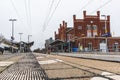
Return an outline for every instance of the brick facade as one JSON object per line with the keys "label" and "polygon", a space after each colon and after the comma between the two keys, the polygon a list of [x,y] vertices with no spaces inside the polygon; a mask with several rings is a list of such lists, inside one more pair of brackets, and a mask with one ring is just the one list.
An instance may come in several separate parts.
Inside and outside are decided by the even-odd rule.
{"label": "brick facade", "polygon": [[[75,14],[74,16],[73,14],[73,27],[68,28],[67,25],[67,24],[64,20],[62,24],[60,24],[60,28],[58,29],[58,33],[57,35],[55,31],[55,40],[59,39],[60,40],[65,41],[63,42],[68,42],[68,47],[69,49],[76,48],[77,48],[79,52],[81,48],[83,52],[84,51],[100,51],[101,49],[104,50],[104,47],[106,51],[111,51],[109,52],[116,51],[120,51],[120,38],[118,37],[113,37],[111,36],[110,27],[110,16],[104,16],[104,19],[101,19],[100,10],[99,12],[98,10],[96,15],[87,15],[85,10],[84,12],[83,10],[83,19],[77,19]],[[63,45],[62,45],[63,47],[65,46]]]}
{"label": "brick facade", "polygon": [[58,29],[58,33],[57,35],[55,31],[55,40],[59,39],[63,41],[66,41],[66,34],[67,24],[64,20],[62,24],[60,24],[60,28]]}
{"label": "brick facade", "polygon": [[[104,33],[105,35],[105,32],[107,29],[107,33],[110,33],[110,16],[107,16],[107,20],[101,20],[100,17],[100,13],[101,12],[97,11],[97,15],[93,16],[94,15],[86,15],[86,11],[83,11],[83,19],[76,19],[76,15],[73,15],[73,20],[74,26],[73,24],[74,28],[75,36],[80,37],[82,37],[83,34],[85,37],[94,37],[96,36],[101,37]],[[105,23],[106,25],[106,30],[105,29]]]}

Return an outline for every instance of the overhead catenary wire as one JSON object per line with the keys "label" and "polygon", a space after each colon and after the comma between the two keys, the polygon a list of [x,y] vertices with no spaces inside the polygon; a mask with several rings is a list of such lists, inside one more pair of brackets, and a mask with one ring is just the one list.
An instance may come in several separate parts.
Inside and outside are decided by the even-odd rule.
{"label": "overhead catenary wire", "polygon": [[32,30],[32,25],[31,21],[32,23],[31,19],[32,21],[31,16],[31,0],[28,0],[28,11],[29,15],[28,13],[29,17],[29,25],[30,33],[28,34],[31,34]]}
{"label": "overhead catenary wire", "polygon": [[110,0],[108,1],[104,4],[99,7],[93,11],[89,13],[91,14],[97,11],[98,10],[99,10],[111,2],[113,0]]}
{"label": "overhead catenary wire", "polygon": [[52,3],[50,0],[49,4],[50,6],[47,11],[45,20],[43,26],[43,31],[44,31],[46,24],[46,22],[48,19],[52,10],[53,4],[54,4],[54,0],[52,0]]}
{"label": "overhead catenary wire", "polygon": [[81,7],[80,11],[76,12],[79,13],[81,10],[85,9],[89,4],[90,6],[90,3],[94,2],[90,0],[82,7]]}
{"label": "overhead catenary wire", "polygon": [[29,4],[31,4],[30,0],[28,0],[28,9],[29,17],[30,27],[31,25],[31,5]]}
{"label": "overhead catenary wire", "polygon": [[54,14],[57,9],[57,8],[59,5],[61,1],[62,0],[59,0],[52,13],[51,14],[51,15],[48,20],[46,25],[43,31],[47,30],[46,29],[46,28],[51,20]]}
{"label": "overhead catenary wire", "polygon": [[18,11],[14,4],[13,0],[10,0],[11,3],[15,11],[17,16],[20,20],[22,23],[22,20],[21,19]]}
{"label": "overhead catenary wire", "polygon": [[41,35],[44,35],[43,31],[46,25],[46,21],[48,20],[48,16],[49,17],[52,10],[53,6],[55,0],[51,0],[53,1],[49,0],[48,4],[48,8],[46,12],[46,16],[44,22],[42,26],[42,33],[40,35],[41,37],[39,38],[43,39],[43,36]]}
{"label": "overhead catenary wire", "polygon": [[24,0],[25,7],[25,11],[27,22],[28,28],[29,26],[29,21],[28,12],[27,1],[28,0]]}
{"label": "overhead catenary wire", "polygon": [[[83,8],[82,6],[81,9],[75,13],[77,14],[82,10],[84,9],[94,1],[89,0],[84,6],[83,4]],[[84,0],[81,0],[81,4],[82,2]],[[69,20],[70,22],[71,17]]]}

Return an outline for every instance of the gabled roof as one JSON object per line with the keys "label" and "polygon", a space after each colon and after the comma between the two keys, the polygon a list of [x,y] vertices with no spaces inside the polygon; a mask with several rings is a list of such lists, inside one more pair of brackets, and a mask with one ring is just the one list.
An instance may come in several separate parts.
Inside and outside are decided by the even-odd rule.
{"label": "gabled roof", "polygon": [[56,40],[49,45],[52,45],[59,44],[60,43],[64,43],[64,41],[58,39]]}

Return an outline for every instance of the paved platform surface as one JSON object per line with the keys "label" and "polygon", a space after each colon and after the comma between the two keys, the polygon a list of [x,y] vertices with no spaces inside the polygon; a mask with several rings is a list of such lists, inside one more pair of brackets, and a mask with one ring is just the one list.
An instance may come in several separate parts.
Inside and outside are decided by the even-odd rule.
{"label": "paved platform surface", "polygon": [[39,64],[33,54],[29,53],[24,54],[24,57],[17,62],[12,65],[7,69],[0,74],[0,80],[47,80],[48,78],[44,71]]}
{"label": "paved platform surface", "polygon": [[112,53],[113,54],[105,53],[98,53],[100,54],[92,53],[93,54],[87,53],[52,53],[54,54],[67,56],[74,57],[87,58],[92,59],[96,59],[103,60],[116,62],[120,62],[120,54],[118,52],[117,55]]}

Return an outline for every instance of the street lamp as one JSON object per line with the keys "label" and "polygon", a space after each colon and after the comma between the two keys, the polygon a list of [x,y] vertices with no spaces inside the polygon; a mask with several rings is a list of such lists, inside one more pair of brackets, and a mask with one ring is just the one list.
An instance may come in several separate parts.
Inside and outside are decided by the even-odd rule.
{"label": "street lamp", "polygon": [[19,33],[20,35],[20,43],[22,39],[22,34],[24,33]]}
{"label": "street lamp", "polygon": [[106,22],[107,18],[106,20],[107,16],[105,15],[100,15],[105,18],[105,31],[106,39],[105,37],[106,45],[106,53],[108,51],[108,47],[107,40],[107,27]]}
{"label": "street lamp", "polygon": [[33,35],[28,35],[28,44],[29,42],[29,38]]}
{"label": "street lamp", "polygon": [[30,51],[29,41],[29,37],[33,36],[32,35],[28,35],[28,51]]}
{"label": "street lamp", "polygon": [[[14,21],[17,21],[17,19],[9,19],[9,21],[12,21],[12,37],[11,35],[12,46],[13,46],[14,34]],[[13,47],[12,49],[12,54],[13,52]]]}
{"label": "street lamp", "polygon": [[19,33],[20,35],[20,53],[21,51],[21,42],[22,38],[21,40],[22,36],[23,33]]}

